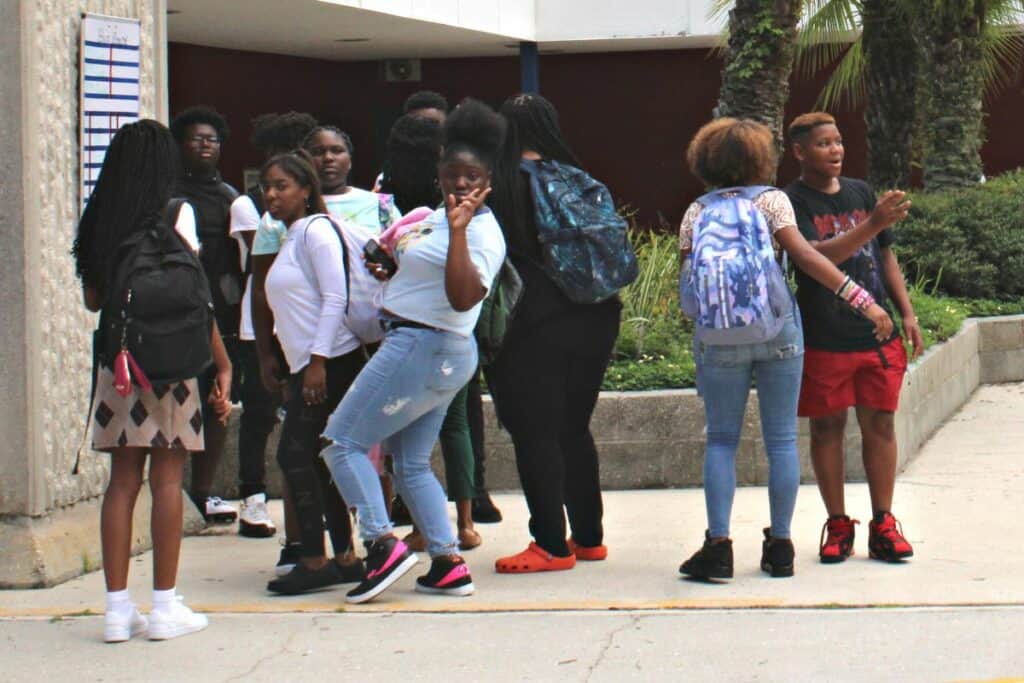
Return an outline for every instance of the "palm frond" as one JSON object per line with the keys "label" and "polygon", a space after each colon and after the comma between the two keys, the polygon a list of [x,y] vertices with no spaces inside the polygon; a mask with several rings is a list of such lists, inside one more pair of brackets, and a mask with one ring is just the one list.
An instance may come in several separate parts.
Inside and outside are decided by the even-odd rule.
{"label": "palm frond", "polygon": [[809,0],[805,3],[803,24],[798,35],[795,69],[801,77],[809,77],[832,64],[843,54],[849,42],[855,40],[860,29],[860,0]]}
{"label": "palm frond", "polygon": [[734,0],[712,0],[707,15],[708,20],[715,21],[723,19],[732,8],[734,4]]}
{"label": "palm frond", "polygon": [[866,100],[867,92],[867,73],[862,41],[858,40],[851,44],[843,57],[837,65],[825,87],[818,98],[818,106],[825,110],[829,110],[847,104],[854,109]]}
{"label": "palm frond", "polygon": [[1019,76],[1021,61],[1024,56],[1024,37],[1019,26],[986,24],[982,34],[982,69],[986,93],[986,97],[992,97],[1014,84]]}

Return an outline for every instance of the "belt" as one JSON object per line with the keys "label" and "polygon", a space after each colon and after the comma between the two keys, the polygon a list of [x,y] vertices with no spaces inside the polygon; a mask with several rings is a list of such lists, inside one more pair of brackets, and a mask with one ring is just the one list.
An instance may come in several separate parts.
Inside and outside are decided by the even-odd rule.
{"label": "belt", "polygon": [[380,319],[380,325],[385,332],[400,328],[424,329],[426,330],[439,331],[438,328],[418,322],[402,319]]}

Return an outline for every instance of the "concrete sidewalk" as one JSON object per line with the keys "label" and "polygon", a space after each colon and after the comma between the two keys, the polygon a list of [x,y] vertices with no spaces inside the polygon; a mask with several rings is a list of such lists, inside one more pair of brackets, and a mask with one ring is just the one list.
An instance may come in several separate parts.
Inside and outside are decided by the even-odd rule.
{"label": "concrete sidewalk", "polygon": [[[342,588],[292,598],[273,597],[264,590],[279,550],[277,539],[249,540],[233,534],[187,538],[184,543],[178,589],[194,607],[205,611],[242,613],[307,611],[416,612],[863,606],[1005,605],[1024,604],[1024,554],[1017,552],[1022,536],[1017,518],[1024,492],[1024,471],[1020,459],[1024,445],[1024,384],[983,387],[940,431],[898,480],[895,509],[916,552],[914,559],[902,565],[888,565],[867,559],[866,542],[870,507],[864,483],[848,486],[848,512],[864,521],[858,529],[856,556],[838,567],[818,564],[816,554],[824,513],[815,487],[801,487],[794,523],[797,563],[795,579],[770,579],[759,570],[761,530],[768,518],[766,489],[757,486],[738,490],[732,518],[737,577],[729,583],[711,585],[679,579],[676,566],[701,543],[705,522],[702,492],[696,489],[611,492],[605,498],[606,541],[611,553],[606,563],[579,563],[574,571],[531,575],[497,575],[492,568],[496,557],[521,550],[527,543],[525,504],[519,493],[494,496],[506,517],[501,525],[479,525],[485,544],[467,554],[477,588],[476,596],[460,599],[425,596],[413,592],[413,576],[426,571],[426,560],[379,599],[365,606],[345,606]],[[103,611],[102,573],[95,572],[51,589],[0,592],[0,616],[50,616]],[[131,589],[143,604],[148,600],[150,556],[147,552],[132,563]]]}
{"label": "concrete sidewalk", "polygon": [[[5,680],[37,680],[42,659],[59,651],[59,662],[46,660],[46,678],[124,680],[235,679],[280,680],[298,672],[355,673],[365,680],[403,679],[592,680],[683,678],[698,680],[944,680],[1006,677],[1024,673],[1024,657],[1018,648],[1024,616],[1024,559],[1017,517],[1024,492],[1024,384],[985,386],[938,432],[898,481],[895,509],[917,554],[902,566],[867,560],[866,541],[870,508],[864,483],[848,486],[848,511],[861,519],[855,556],[842,565],[822,566],[815,555],[824,514],[816,489],[802,487],[793,526],[798,565],[793,579],[771,579],[759,571],[760,535],[768,515],[765,488],[740,488],[732,514],[737,576],[730,583],[706,584],[681,579],[676,568],[700,543],[705,525],[702,493],[698,489],[610,492],[605,499],[607,562],[579,564],[570,572],[515,576],[495,574],[494,558],[526,547],[526,510],[519,493],[495,496],[506,517],[501,525],[479,526],[485,545],[467,554],[478,592],[469,598],[437,598],[414,593],[413,577],[427,570],[425,561],[378,600],[364,606],[347,606],[341,588],[293,598],[273,597],[264,590],[279,549],[276,539],[246,540],[233,534],[185,539],[178,590],[194,608],[213,613],[208,632],[161,646],[138,641],[117,648],[97,649],[102,631],[103,581],[98,571],[51,589],[0,592],[0,639],[11,646],[4,658]],[[150,554],[134,560],[130,587],[142,607],[149,608]]]}

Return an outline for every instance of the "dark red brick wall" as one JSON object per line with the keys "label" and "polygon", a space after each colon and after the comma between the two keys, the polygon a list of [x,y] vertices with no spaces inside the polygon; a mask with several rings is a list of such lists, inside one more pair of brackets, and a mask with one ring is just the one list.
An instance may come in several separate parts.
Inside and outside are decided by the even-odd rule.
{"label": "dark red brick wall", "polygon": [[[684,150],[695,131],[710,118],[719,87],[720,61],[707,49],[541,56],[540,89],[558,107],[566,136],[589,170],[610,187],[618,202],[635,207],[643,224],[676,224],[687,204],[703,190],[685,168]],[[248,146],[252,118],[266,111],[304,110],[351,133],[356,149],[353,184],[368,187],[377,173],[388,128],[400,112],[403,99],[416,90],[431,89],[445,94],[453,103],[470,94],[495,106],[519,88],[519,66],[516,58],[431,59],[422,61],[422,81],[414,83],[387,83],[380,78],[377,62],[335,62],[173,43],[168,46],[171,114],[195,103],[211,104],[227,117],[233,136],[223,150],[222,170],[227,181],[241,186],[243,169],[260,165],[260,156]],[[1017,126],[1024,108],[1024,79],[987,102],[989,140],[983,151],[986,173],[992,175],[1024,164],[1024,139]],[[857,176],[865,174],[864,127],[860,112],[841,111],[837,116],[847,144],[846,174]],[[826,76],[808,80],[794,80],[786,118],[811,109]],[[779,170],[780,185],[796,175],[795,163],[787,156]]]}

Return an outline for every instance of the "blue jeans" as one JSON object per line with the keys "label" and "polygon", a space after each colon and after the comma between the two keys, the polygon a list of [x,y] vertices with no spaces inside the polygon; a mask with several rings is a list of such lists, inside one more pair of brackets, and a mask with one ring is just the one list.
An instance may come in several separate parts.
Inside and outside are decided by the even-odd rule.
{"label": "blue jeans", "polygon": [[360,373],[327,423],[323,434],[331,443],[321,453],[344,500],[358,510],[360,536],[368,542],[392,532],[378,475],[366,454],[374,444],[384,442],[385,451],[393,455],[396,488],[408,506],[417,527],[427,539],[427,549],[432,557],[455,553],[457,545],[455,533],[448,518],[446,497],[430,466],[431,451],[452,398],[469,380],[478,365],[475,339],[437,330],[402,327],[388,331],[380,348]]}
{"label": "blue jeans", "polygon": [[797,411],[803,363],[803,341],[798,312],[794,311],[777,337],[765,343],[742,345],[695,345],[699,387],[704,400],[707,430],[704,470],[704,485],[709,535],[714,538],[729,536],[729,524],[736,485],[735,454],[739,443],[746,404],[752,381],[756,377],[762,432],[769,465],[769,494],[772,537],[788,538],[800,479],[800,468],[797,447]]}

